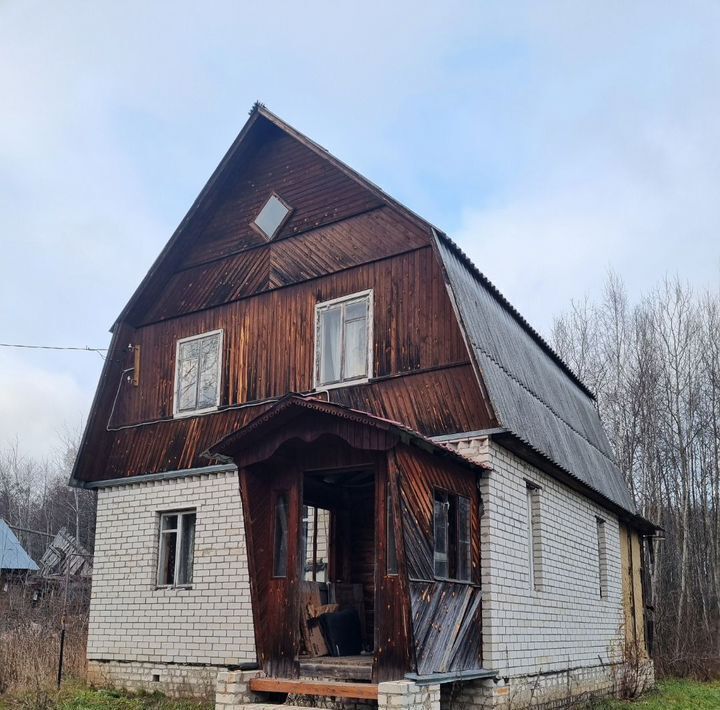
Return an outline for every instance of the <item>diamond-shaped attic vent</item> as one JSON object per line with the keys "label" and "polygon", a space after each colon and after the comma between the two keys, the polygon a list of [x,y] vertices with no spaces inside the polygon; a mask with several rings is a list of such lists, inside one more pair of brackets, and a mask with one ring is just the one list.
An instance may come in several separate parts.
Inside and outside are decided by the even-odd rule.
{"label": "diamond-shaped attic vent", "polygon": [[273,194],[267,201],[255,219],[253,223],[268,239],[272,239],[280,229],[292,211],[277,195]]}

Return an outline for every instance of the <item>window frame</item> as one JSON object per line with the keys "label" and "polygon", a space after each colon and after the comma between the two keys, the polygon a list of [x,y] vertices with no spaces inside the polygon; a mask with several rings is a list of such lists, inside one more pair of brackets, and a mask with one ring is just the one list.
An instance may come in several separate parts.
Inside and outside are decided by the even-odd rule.
{"label": "window frame", "polygon": [[[156,589],[191,589],[193,585],[195,546],[197,531],[197,508],[184,508],[158,512],[157,521],[158,538],[157,543],[157,560],[155,582]],[[178,575],[181,562],[184,526],[184,518],[192,514],[195,518],[193,541],[193,549],[192,553],[193,567],[189,582],[184,584],[177,584]],[[161,565],[163,558],[163,540],[170,534],[174,534],[176,538],[176,551],[173,575],[174,583],[170,584],[161,582]],[[178,520],[177,528],[171,531],[163,531],[163,521],[169,516],[177,516]]]}
{"label": "window frame", "polygon": [[[435,485],[432,489],[433,528],[432,548],[433,554],[433,579],[464,584],[475,584],[473,565],[473,496],[446,489]],[[448,506],[447,525],[445,538],[446,544],[446,557],[448,576],[436,574],[436,550],[437,532],[435,510],[435,505],[438,493],[444,495]],[[460,517],[458,513],[459,505],[458,501],[462,498],[468,501],[468,524],[469,528],[467,546],[468,577],[464,579],[458,577],[457,573],[460,566]],[[455,499],[455,510],[454,518],[450,514],[451,499]],[[451,574],[454,567],[455,577]],[[452,519],[454,523],[454,533],[453,528]]]}
{"label": "window frame", "polygon": [[[224,329],[216,329],[176,340],[174,381],[173,390],[173,418],[180,418],[199,415],[217,411],[220,405],[222,389]],[[212,336],[219,336],[217,372],[217,391],[215,404],[208,407],[183,411],[179,411],[179,391],[178,391],[180,368],[180,349],[183,344],[193,341],[211,337]]]}
{"label": "window frame", "polygon": [[[250,222],[250,227],[265,240],[269,242],[273,240],[288,222],[295,209],[289,205],[277,192],[272,191],[264,201],[257,213]],[[268,235],[256,222],[256,220],[267,204],[274,196],[288,211],[276,228],[272,235]]]}
{"label": "window frame", "polygon": [[[323,390],[328,390],[368,383],[373,377],[373,359],[374,343],[373,339],[374,325],[374,300],[373,289],[366,290],[324,301],[315,303],[314,334],[314,354],[313,387],[314,391]],[[347,305],[364,299],[368,300],[367,321],[367,362],[366,375],[349,379],[341,379],[337,382],[322,384],[320,380],[322,349],[320,339],[320,325],[321,313],[339,305]],[[344,363],[344,345],[345,321],[343,308],[341,323],[341,346],[340,350],[341,362],[341,377]]]}

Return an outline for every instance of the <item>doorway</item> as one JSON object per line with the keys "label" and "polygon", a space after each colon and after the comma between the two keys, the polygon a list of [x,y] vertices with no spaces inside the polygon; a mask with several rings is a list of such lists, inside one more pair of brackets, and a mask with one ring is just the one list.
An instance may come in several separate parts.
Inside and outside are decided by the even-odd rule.
{"label": "doorway", "polygon": [[306,470],[303,475],[303,512],[301,546],[301,569],[303,582],[300,586],[301,646],[299,659],[301,676],[342,678],[348,680],[371,680],[375,641],[375,574],[376,570],[375,521],[376,488],[375,473],[372,467],[360,467]]}

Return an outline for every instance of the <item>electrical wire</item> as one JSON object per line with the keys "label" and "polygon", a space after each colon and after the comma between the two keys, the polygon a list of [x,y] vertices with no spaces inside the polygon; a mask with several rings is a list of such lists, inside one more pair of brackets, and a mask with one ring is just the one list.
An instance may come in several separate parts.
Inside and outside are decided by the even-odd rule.
{"label": "electrical wire", "polygon": [[87,346],[59,346],[37,345],[10,343],[0,343],[0,347],[11,348],[45,350],[62,351],[81,351],[94,352],[104,359],[105,357],[103,353],[107,352],[107,348],[95,348]]}

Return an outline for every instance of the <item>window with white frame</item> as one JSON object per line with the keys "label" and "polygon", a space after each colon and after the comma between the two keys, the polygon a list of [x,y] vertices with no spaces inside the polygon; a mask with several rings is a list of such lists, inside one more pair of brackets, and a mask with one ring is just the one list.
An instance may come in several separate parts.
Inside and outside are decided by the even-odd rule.
{"label": "window with white frame", "polygon": [[366,381],[372,376],[372,290],[317,304],[316,309],[316,346],[315,387],[336,386],[347,383]]}
{"label": "window with white frame", "polygon": [[177,341],[175,378],[174,411],[175,416],[182,416],[211,410],[218,407],[220,400],[220,390],[223,330],[218,330],[182,339]]}
{"label": "window with white frame", "polygon": [[289,218],[293,209],[276,194],[272,193],[252,223],[253,227],[260,231],[263,236],[270,240],[276,236]]}
{"label": "window with white frame", "polygon": [[196,520],[196,510],[184,510],[164,513],[160,514],[159,546],[157,580],[157,587],[186,587],[192,585]]}

